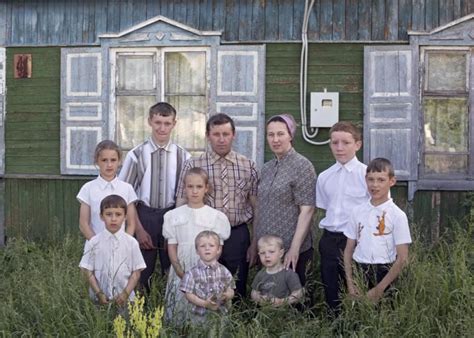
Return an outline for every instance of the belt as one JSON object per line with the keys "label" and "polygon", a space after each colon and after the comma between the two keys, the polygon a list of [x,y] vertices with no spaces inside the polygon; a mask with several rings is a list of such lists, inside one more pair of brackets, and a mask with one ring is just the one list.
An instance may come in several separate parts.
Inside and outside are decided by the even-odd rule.
{"label": "belt", "polygon": [[175,208],[175,205],[173,205],[167,208],[155,208],[147,206],[146,204],[141,201],[138,201],[136,207],[137,205],[137,210],[138,208],[150,211],[158,212],[161,211],[167,211],[171,210]]}
{"label": "belt", "polygon": [[323,235],[331,237],[345,237],[344,233],[342,232],[332,232],[325,229],[324,230]]}
{"label": "belt", "polygon": [[247,224],[248,223],[243,223],[233,226],[231,226],[231,230],[235,230],[237,229],[245,226],[246,228]]}

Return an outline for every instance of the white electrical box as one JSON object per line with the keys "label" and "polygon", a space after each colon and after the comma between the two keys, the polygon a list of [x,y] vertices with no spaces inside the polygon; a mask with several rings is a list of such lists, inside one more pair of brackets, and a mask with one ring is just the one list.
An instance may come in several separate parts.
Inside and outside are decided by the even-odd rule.
{"label": "white electrical box", "polygon": [[338,122],[339,116],[339,92],[326,92],[326,88],[324,92],[311,92],[310,99],[310,127],[319,128],[331,128],[334,124]]}

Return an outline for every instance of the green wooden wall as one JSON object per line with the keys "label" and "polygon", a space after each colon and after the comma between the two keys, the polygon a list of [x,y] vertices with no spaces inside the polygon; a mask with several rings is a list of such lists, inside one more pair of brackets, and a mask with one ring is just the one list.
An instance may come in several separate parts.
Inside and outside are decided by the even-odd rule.
{"label": "green wooden wall", "polygon": [[[60,116],[60,47],[53,48],[7,48],[6,84],[7,88],[5,140],[5,174],[59,174],[59,147],[60,138],[59,134]],[[13,54],[32,54],[32,77],[28,79],[15,79],[13,72]]]}
{"label": "green wooden wall", "polygon": [[[74,199],[79,189],[90,177],[79,178],[61,177],[59,173],[60,149],[59,145],[60,65],[60,47],[48,48],[7,48],[7,79],[6,160],[5,195],[5,221],[7,237],[21,235],[36,238],[45,238],[68,231],[78,233],[78,217],[79,203]],[[349,120],[361,126],[363,118],[363,44],[309,44],[308,91],[338,91],[340,95],[340,120]],[[464,192],[438,192],[418,191],[412,204],[407,203],[407,187],[402,184],[392,189],[392,194],[398,204],[410,214],[421,230],[424,237],[434,239],[448,227],[454,218],[464,224],[474,207],[474,194]],[[289,111],[299,122],[299,66],[301,45],[292,43],[284,44],[267,44],[266,55],[266,117]],[[312,161],[318,173],[329,167],[334,161],[328,145],[320,146],[308,145],[302,138],[299,130],[294,144],[297,150]],[[29,79],[14,79],[11,66],[14,53],[33,54],[33,77]],[[321,131],[317,139],[322,141],[328,138],[327,129]],[[265,160],[270,159],[272,155],[266,147]],[[42,177],[30,177],[41,173]]]}

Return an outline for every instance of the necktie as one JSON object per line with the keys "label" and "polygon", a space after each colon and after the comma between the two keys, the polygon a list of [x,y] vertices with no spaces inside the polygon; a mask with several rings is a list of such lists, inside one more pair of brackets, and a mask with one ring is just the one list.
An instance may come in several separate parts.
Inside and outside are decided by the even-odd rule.
{"label": "necktie", "polygon": [[225,159],[222,159],[221,164],[221,177],[223,193],[222,206],[223,208],[227,210],[228,208],[229,197],[228,182],[228,173],[227,164]]}

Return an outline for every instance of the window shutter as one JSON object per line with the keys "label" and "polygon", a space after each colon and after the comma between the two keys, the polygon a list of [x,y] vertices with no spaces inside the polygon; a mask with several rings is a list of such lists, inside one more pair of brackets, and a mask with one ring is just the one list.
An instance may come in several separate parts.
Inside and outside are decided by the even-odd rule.
{"label": "window shutter", "polygon": [[6,57],[5,48],[0,48],[0,175],[3,175],[5,172],[5,148],[4,135],[5,109],[6,105],[5,101],[6,93],[6,69],[5,71],[6,63]]}
{"label": "window shutter", "polygon": [[95,147],[97,143],[107,136],[106,122],[107,118],[104,106],[106,99],[104,91],[104,73],[101,50],[100,48],[63,48],[61,54],[61,174],[78,174],[89,175],[97,173],[93,158]]}
{"label": "window shutter", "polygon": [[[418,120],[416,113],[416,95],[417,81],[414,56],[410,46],[367,46],[364,53],[364,159],[366,163],[377,157],[385,157],[393,163],[398,181],[417,181],[419,147],[416,124]],[[414,187],[410,183],[409,191]]]}
{"label": "window shutter", "polygon": [[265,69],[265,46],[219,46],[217,52],[216,106],[214,110],[218,113],[225,113],[234,119],[236,127],[236,138],[234,142],[234,150],[255,161],[260,168],[263,164],[264,154],[264,116],[264,96],[265,90],[264,83]]}

